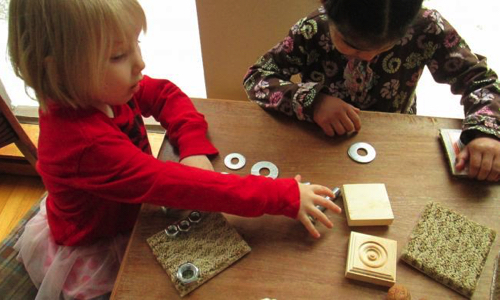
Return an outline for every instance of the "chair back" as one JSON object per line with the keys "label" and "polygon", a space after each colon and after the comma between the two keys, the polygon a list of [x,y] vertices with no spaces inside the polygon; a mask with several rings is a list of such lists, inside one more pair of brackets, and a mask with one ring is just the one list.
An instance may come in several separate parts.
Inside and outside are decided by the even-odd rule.
{"label": "chair back", "polygon": [[37,151],[36,147],[28,136],[16,117],[10,107],[10,99],[7,94],[3,84],[0,79],[0,148],[2,148],[13,143],[14,143],[23,155],[25,157],[17,158],[10,158],[2,156],[0,158],[0,172],[18,174],[25,174],[22,170],[26,169],[26,164],[32,165],[31,166],[28,173],[32,174],[37,160]]}
{"label": "chair back", "polygon": [[224,0],[196,0],[203,63],[207,94],[207,98],[238,100],[244,100],[248,99],[243,87],[243,79],[249,67],[255,63],[259,57],[273,47],[287,35],[288,31],[300,18],[304,17],[322,4],[320,0],[258,0],[246,1]]}

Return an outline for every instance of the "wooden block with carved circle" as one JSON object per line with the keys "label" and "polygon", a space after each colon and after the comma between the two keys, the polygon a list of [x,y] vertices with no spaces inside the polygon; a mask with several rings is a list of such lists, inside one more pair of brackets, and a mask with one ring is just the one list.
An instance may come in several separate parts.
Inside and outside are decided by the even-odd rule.
{"label": "wooden block with carved circle", "polygon": [[345,277],[384,286],[393,286],[396,281],[396,275],[397,241],[359,233],[355,232],[351,232],[349,243]]}
{"label": "wooden block with carved circle", "polygon": [[388,195],[384,184],[376,183],[371,184],[347,184],[343,185],[342,190],[344,205],[347,221],[349,226],[373,226],[388,225],[392,224],[394,217]]}

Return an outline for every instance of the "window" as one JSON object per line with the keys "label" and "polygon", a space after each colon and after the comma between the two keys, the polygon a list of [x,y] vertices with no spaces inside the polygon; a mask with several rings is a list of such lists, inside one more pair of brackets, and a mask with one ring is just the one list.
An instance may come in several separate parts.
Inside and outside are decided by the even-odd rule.
{"label": "window", "polygon": [[[176,84],[191,97],[205,98],[206,94],[195,0],[176,1],[172,0],[140,0],[147,15],[149,28],[147,34],[141,38],[141,45],[146,67],[144,74],[159,78],[167,78]],[[478,0],[473,4],[466,0],[424,0],[424,6],[432,8],[436,8],[456,29],[474,51],[487,57],[490,67],[500,72],[500,58],[496,52],[500,43],[495,37],[500,30],[500,24],[496,21],[500,12],[500,4],[494,1]],[[463,110],[460,104],[460,96],[451,95],[449,86],[436,84],[426,69],[417,89],[418,103],[418,115],[463,118]],[[6,52],[7,31],[6,12],[9,0],[0,0],[0,48],[2,49],[0,63],[0,77],[7,89],[16,112],[20,114],[25,113],[27,107],[36,107],[31,111],[36,111],[37,103],[26,95],[22,81],[13,74]],[[285,24],[283,30],[287,29]]]}
{"label": "window", "polygon": [[[468,44],[472,51],[487,57],[489,67],[500,73],[500,57],[497,50],[500,43],[496,37],[500,29],[500,24],[496,21],[500,12],[500,3],[484,0],[477,0],[473,2],[465,0],[424,0],[424,6],[431,8],[437,9],[442,15],[457,31]],[[417,111],[419,115],[460,118],[464,116],[463,109],[460,103],[460,96],[451,94],[449,85],[436,83],[426,68],[417,88]]]}
{"label": "window", "polygon": [[[140,38],[142,51],[146,67],[143,73],[155,78],[166,78],[172,81],[191,97],[206,98],[206,93],[201,52],[195,0],[174,1],[170,0],[159,1],[155,0],[140,0],[141,4],[146,12],[148,23],[148,32]],[[0,0],[0,71],[0,78],[6,87],[11,100],[14,111],[19,114],[27,114],[32,116],[37,114],[38,103],[26,95],[23,82],[14,75],[7,53],[7,28],[6,13],[8,6],[8,0]]]}

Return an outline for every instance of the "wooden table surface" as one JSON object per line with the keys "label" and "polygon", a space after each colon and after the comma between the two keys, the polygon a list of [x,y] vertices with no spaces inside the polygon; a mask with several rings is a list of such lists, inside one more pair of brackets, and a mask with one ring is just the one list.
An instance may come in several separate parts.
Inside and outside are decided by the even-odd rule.
{"label": "wooden table surface", "polygon": [[[202,99],[193,103],[205,116],[209,124],[209,137],[221,153],[213,161],[215,170],[247,175],[254,163],[264,160],[274,162],[279,169],[279,177],[283,178],[301,174],[303,180],[332,187],[356,183],[385,183],[395,217],[393,225],[377,227],[347,227],[346,216],[328,213],[335,226],[331,231],[318,224],[322,237],[318,240],[311,238],[299,221],[277,216],[265,216],[257,218],[248,218],[226,215],[229,221],[253,249],[248,255],[185,297],[189,299],[345,299],[350,296],[354,299],[385,299],[388,288],[344,278],[348,240],[351,230],[396,240],[398,245],[397,282],[410,288],[412,299],[462,299],[462,296],[399,260],[401,251],[426,204],[430,201],[436,201],[498,232],[500,228],[500,185],[451,177],[438,135],[438,128],[460,128],[460,120],[394,114],[361,112],[362,130],[351,137],[328,138],[315,125],[297,121],[280,114],[270,113],[249,102]],[[180,216],[165,217],[158,207],[145,204],[142,208],[127,249],[111,299],[180,299],[169,278],[153,256],[146,239],[164,228]],[[473,299],[488,299],[493,271],[494,259],[500,248],[499,239],[496,239],[486,262]],[[347,150],[354,142],[369,142],[377,151],[377,158],[369,164],[358,164],[348,157]],[[224,166],[223,160],[226,155],[233,152],[243,153],[247,160],[246,167],[237,171],[231,171]],[[168,143],[163,143],[159,159],[177,161],[177,157]],[[341,200],[336,203],[344,208]]]}

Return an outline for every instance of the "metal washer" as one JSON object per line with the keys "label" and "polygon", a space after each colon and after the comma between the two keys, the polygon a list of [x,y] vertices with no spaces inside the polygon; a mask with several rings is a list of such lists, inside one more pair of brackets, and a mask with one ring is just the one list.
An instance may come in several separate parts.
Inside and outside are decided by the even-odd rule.
{"label": "metal washer", "polygon": [[265,169],[267,169],[271,172],[265,177],[269,177],[275,179],[277,178],[279,173],[278,169],[276,165],[268,161],[260,161],[253,165],[251,169],[251,174],[259,176],[260,175],[260,170]]}
{"label": "metal washer", "polygon": [[[230,153],[225,157],[224,162],[227,168],[234,170],[236,170],[240,169],[244,167],[246,163],[246,159],[245,158],[242,154],[236,153]],[[237,163],[233,163],[232,161],[233,159],[237,159],[238,161]]]}
{"label": "metal washer", "polygon": [[[363,142],[359,142],[350,146],[348,150],[348,154],[350,158],[359,163],[368,163],[374,160],[376,156],[376,152],[374,148],[374,147],[367,143]],[[358,149],[362,149],[366,151],[368,154],[363,156],[358,154]]]}

